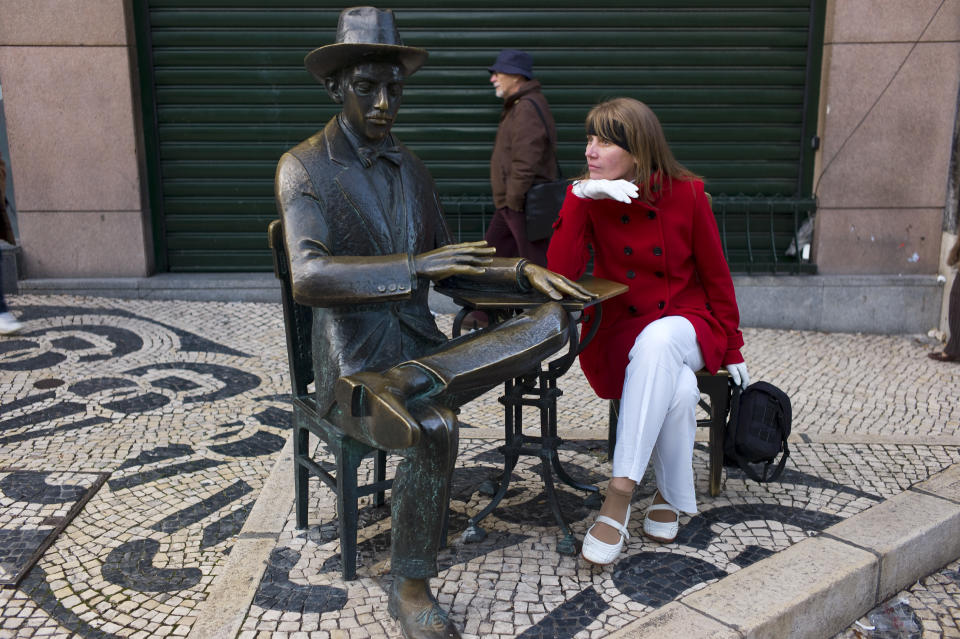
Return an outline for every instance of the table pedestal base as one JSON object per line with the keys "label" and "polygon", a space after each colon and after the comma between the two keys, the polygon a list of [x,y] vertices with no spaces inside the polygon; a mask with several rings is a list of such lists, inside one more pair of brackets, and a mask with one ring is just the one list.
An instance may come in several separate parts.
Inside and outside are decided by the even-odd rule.
{"label": "table pedestal base", "polygon": [[[558,543],[558,552],[565,555],[576,555],[579,550],[579,544],[563,517],[557,497],[553,475],[569,486],[589,493],[587,503],[599,506],[599,489],[595,486],[579,482],[572,478],[563,467],[558,455],[558,447],[564,442],[557,434],[557,419],[556,400],[563,393],[556,386],[557,376],[548,364],[547,370],[505,382],[505,394],[499,400],[505,407],[505,444],[497,449],[504,455],[504,471],[491,500],[484,509],[470,519],[462,538],[466,543],[484,540],[487,534],[478,524],[499,505],[507,491],[520,455],[534,455],[540,457],[540,475],[544,485],[547,502],[561,531],[561,538]],[[541,433],[539,437],[523,434],[523,406],[535,406],[540,411]],[[492,481],[481,486],[481,492],[489,493],[490,488],[494,485]]]}

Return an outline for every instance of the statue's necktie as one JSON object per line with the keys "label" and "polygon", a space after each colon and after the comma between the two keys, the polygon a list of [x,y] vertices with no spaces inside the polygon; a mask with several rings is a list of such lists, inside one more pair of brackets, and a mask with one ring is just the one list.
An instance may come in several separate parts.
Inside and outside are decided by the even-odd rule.
{"label": "statue's necktie", "polygon": [[383,158],[388,160],[397,166],[401,165],[402,155],[399,147],[391,147],[383,146],[378,148],[362,147],[358,149],[362,164],[365,168],[372,166],[378,158]]}

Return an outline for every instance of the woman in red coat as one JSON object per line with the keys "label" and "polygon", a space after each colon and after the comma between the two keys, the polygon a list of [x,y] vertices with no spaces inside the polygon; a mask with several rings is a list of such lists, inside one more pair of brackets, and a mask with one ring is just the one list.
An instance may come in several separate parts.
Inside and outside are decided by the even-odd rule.
{"label": "woman in red coat", "polygon": [[[603,399],[621,398],[612,476],[598,521],[589,529],[583,543],[583,558],[602,566],[614,562],[626,541],[632,491],[652,459],[659,488],[642,524],[646,536],[669,544],[676,536],[680,511],[696,514],[692,461],[695,427],[695,411],[699,396],[695,372],[704,367],[712,373],[725,366],[736,383],[744,387],[750,382],[740,349],[743,343],[732,279],[721,248],[719,234],[702,181],[674,159],[656,115],[644,104],[633,99],[618,98],[593,107],[586,119],[588,174],[569,189],[548,250],[548,268],[575,280],[584,274],[592,248],[595,276],[628,284],[630,291],[603,303],[602,321],[595,337],[580,356],[581,366],[594,391]],[[585,326],[595,319],[587,313]]]}

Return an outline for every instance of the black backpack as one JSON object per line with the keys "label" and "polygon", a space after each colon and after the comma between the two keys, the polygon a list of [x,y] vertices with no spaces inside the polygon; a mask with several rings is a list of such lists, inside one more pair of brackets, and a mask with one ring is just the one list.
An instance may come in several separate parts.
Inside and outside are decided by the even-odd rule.
{"label": "black backpack", "polygon": [[[757,382],[750,385],[739,394],[739,401],[734,397],[724,439],[724,465],[740,467],[750,478],[758,482],[772,482],[782,474],[789,452],[787,439],[790,434],[792,416],[790,399],[782,390],[766,382]],[[749,465],[763,463],[762,474]],[[771,474],[771,467],[780,452],[782,456]]]}

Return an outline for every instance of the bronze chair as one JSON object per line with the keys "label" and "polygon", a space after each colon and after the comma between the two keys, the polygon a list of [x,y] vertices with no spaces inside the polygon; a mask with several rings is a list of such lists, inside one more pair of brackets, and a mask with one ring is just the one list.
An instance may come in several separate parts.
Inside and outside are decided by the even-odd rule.
{"label": "bronze chair", "polygon": [[[720,494],[723,462],[723,443],[726,423],[730,408],[734,402],[739,400],[740,388],[730,382],[729,372],[720,370],[715,376],[702,370],[697,372],[698,385],[701,395],[706,395],[710,402],[701,399],[699,404],[708,414],[707,418],[697,420],[698,427],[709,427],[709,488],[711,496]],[[609,407],[608,446],[608,457],[612,458],[616,442],[616,435],[619,412],[619,400],[611,400]]]}
{"label": "bronze chair", "polygon": [[[273,255],[275,276],[280,279],[288,357],[292,386],[296,525],[297,529],[306,529],[308,522],[309,475],[314,474],[336,493],[343,578],[350,581],[356,578],[356,546],[358,522],[358,498],[375,493],[374,504],[381,507],[385,500],[384,491],[391,487],[393,479],[386,479],[386,452],[369,446],[347,436],[317,413],[314,395],[307,387],[314,381],[311,348],[312,308],[294,302],[282,225],[278,219],[269,224],[268,235]],[[311,433],[321,439],[335,459],[335,469],[332,473],[324,469],[311,455],[309,441]],[[357,478],[359,465],[370,453],[376,453],[373,483],[360,486]]]}

